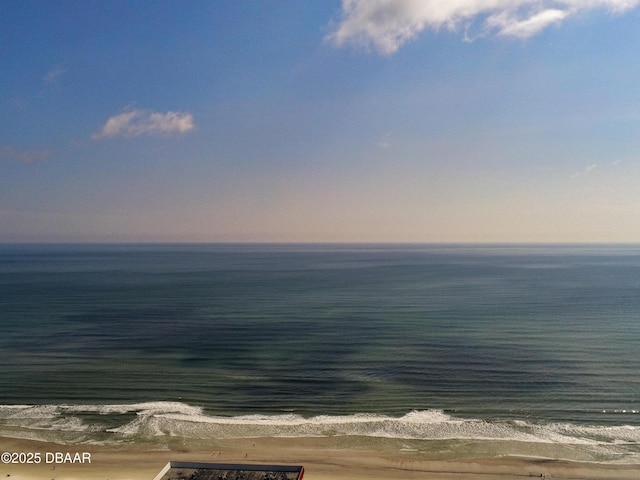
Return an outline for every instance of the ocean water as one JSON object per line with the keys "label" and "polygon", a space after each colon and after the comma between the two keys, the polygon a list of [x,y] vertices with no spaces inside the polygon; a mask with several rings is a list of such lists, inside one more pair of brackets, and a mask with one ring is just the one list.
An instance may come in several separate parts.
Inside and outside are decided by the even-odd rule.
{"label": "ocean water", "polygon": [[520,245],[266,245],[244,244],[134,245],[0,245],[0,435],[75,443],[162,443],[170,439],[205,439],[264,436],[350,436],[428,440],[500,440],[576,446],[600,460],[640,463],[640,246]]}

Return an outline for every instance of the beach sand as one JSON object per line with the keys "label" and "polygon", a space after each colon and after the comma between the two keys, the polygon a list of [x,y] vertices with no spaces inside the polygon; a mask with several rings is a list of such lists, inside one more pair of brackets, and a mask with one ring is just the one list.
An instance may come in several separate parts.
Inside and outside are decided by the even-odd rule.
{"label": "beach sand", "polygon": [[[595,462],[580,462],[530,457],[478,455],[479,445],[472,445],[462,457],[439,449],[437,445],[426,451],[409,442],[398,440],[360,441],[356,438],[327,437],[323,438],[266,438],[221,440],[204,444],[184,446],[178,439],[166,448],[156,450],[135,445],[114,447],[79,445],[72,446],[0,437],[0,452],[39,453],[41,460],[39,464],[0,464],[0,477],[12,480],[151,480],[169,460],[184,461],[234,463],[256,463],[302,465],[305,469],[305,480],[354,479],[384,480],[393,479],[456,480],[521,480],[525,478],[604,480],[636,480],[640,478],[640,465],[606,464]],[[76,463],[54,463],[58,451],[57,459],[77,459]]]}

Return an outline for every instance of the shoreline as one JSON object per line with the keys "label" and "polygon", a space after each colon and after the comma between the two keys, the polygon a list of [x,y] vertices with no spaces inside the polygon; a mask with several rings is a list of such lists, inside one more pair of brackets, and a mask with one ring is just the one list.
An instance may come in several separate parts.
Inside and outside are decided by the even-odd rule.
{"label": "shoreline", "polygon": [[[164,449],[135,444],[112,447],[82,444],[66,445],[28,440],[0,437],[0,452],[25,452],[40,453],[40,464],[0,464],[0,476],[12,480],[152,480],[168,461],[190,461],[220,463],[259,463],[301,465],[305,468],[305,480],[380,480],[392,478],[442,480],[512,480],[530,478],[577,480],[636,480],[640,474],[640,465],[603,463],[591,461],[575,461],[518,455],[492,456],[488,450],[485,456],[470,449],[469,456],[456,456],[455,452],[421,451],[404,445],[402,441],[381,440],[375,445],[359,443],[357,438],[326,437],[318,438],[252,438],[218,440],[189,445],[176,438],[169,447]],[[54,463],[54,452],[61,452],[58,458],[76,462]],[[80,461],[89,454],[91,463]]]}

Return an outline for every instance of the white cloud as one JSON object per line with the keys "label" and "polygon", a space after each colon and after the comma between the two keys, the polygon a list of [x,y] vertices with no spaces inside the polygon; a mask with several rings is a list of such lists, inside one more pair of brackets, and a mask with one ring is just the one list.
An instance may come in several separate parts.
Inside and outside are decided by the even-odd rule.
{"label": "white cloud", "polygon": [[43,78],[43,81],[48,85],[56,85],[60,77],[66,73],[68,69],[58,65],[59,66],[55,66],[47,72]]}
{"label": "white cloud", "polygon": [[492,34],[520,38],[531,37],[551,25],[560,23],[570,16],[582,11],[597,9],[603,9],[613,13],[622,13],[640,5],[640,0],[435,0],[342,0],[342,18],[326,38],[337,46],[352,44],[369,48],[373,47],[380,53],[386,55],[392,54],[423,31],[429,29],[436,31],[445,28],[453,31],[462,27],[467,28],[475,25],[485,35]]}
{"label": "white cloud", "polygon": [[31,164],[45,160],[51,155],[51,151],[47,149],[22,149],[12,145],[0,145],[0,159],[16,161],[27,164]]}
{"label": "white cloud", "polygon": [[125,111],[119,114],[110,117],[102,127],[100,131],[92,136],[93,140],[98,140],[111,137],[134,137],[142,135],[161,135],[184,134],[194,129],[195,127],[192,114],[184,112],[177,112],[171,111],[164,113],[155,112],[146,110],[135,109]]}
{"label": "white cloud", "polygon": [[390,132],[386,132],[380,139],[378,143],[378,147],[386,149],[392,146],[392,133]]}
{"label": "white cloud", "polygon": [[571,178],[574,179],[580,177],[580,176],[588,174],[592,172],[597,168],[597,164],[592,164],[585,167],[584,170],[575,173],[571,175]]}
{"label": "white cloud", "polygon": [[571,14],[567,10],[551,9],[547,9],[522,20],[515,16],[513,12],[501,12],[498,14],[490,16],[486,21],[487,28],[498,30],[498,35],[525,38],[531,37],[552,24],[559,23]]}

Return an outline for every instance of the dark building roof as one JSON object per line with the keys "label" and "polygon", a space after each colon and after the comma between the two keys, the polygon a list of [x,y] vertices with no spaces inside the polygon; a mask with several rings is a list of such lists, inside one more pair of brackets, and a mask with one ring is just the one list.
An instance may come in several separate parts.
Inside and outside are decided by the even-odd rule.
{"label": "dark building roof", "polygon": [[304,468],[300,466],[263,465],[251,464],[193,463],[187,462],[169,462],[158,474],[153,480],[302,480],[304,472]]}

